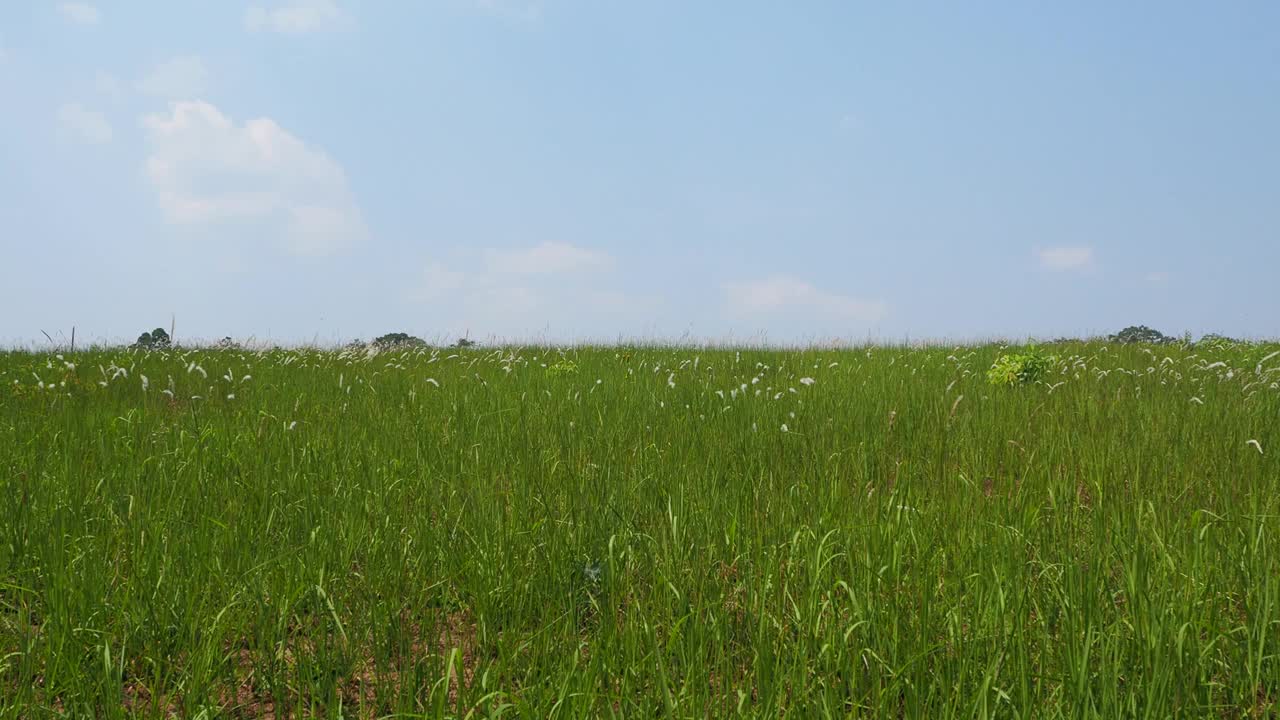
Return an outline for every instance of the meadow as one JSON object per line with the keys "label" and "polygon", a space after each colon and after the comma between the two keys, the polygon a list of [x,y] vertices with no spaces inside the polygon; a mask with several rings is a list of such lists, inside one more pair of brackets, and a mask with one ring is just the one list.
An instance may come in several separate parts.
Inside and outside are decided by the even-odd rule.
{"label": "meadow", "polygon": [[3,352],[0,367],[0,718],[501,717],[1256,718],[1280,711],[1280,345],[1145,346],[1084,342],[1054,345],[1047,375],[1033,383],[995,387],[987,379],[1002,346],[743,349],[640,347],[416,349],[94,349],[73,353]]}

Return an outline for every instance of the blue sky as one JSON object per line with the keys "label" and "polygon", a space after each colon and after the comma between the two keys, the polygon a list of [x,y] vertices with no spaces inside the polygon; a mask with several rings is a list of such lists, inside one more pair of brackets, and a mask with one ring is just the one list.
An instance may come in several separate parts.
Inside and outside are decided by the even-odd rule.
{"label": "blue sky", "polygon": [[77,338],[119,341],[176,318],[179,337],[333,342],[403,329],[427,337],[576,340],[632,338],[797,341],[1048,336],[1102,333],[1140,322],[1168,331],[1280,337],[1280,4],[1269,2],[898,3],[437,0],[410,3],[322,0],[15,2],[0,7],[0,343],[30,343],[77,327]]}

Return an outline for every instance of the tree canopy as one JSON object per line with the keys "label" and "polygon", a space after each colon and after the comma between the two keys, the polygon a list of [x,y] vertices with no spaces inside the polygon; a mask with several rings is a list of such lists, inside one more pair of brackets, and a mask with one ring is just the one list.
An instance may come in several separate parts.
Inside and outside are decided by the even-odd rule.
{"label": "tree canopy", "polygon": [[423,347],[428,344],[422,339],[403,332],[392,332],[380,336],[372,341],[372,344],[380,348]]}
{"label": "tree canopy", "polygon": [[162,328],[157,327],[150,332],[143,332],[134,343],[134,347],[147,349],[168,348],[171,342],[171,339],[168,333]]}

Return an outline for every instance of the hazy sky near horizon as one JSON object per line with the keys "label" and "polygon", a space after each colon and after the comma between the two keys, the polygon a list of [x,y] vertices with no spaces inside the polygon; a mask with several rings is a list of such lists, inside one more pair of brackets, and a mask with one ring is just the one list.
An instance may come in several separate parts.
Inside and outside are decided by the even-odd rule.
{"label": "hazy sky near horizon", "polygon": [[0,344],[33,343],[76,326],[78,339],[122,341],[176,317],[178,336],[334,342],[402,330],[428,337],[582,340],[709,338],[776,341],[1013,337],[1094,334],[1142,323],[1167,331],[1280,337],[1280,3],[1270,2],[730,2],[518,0],[179,0],[70,2],[10,0],[0,13]]}

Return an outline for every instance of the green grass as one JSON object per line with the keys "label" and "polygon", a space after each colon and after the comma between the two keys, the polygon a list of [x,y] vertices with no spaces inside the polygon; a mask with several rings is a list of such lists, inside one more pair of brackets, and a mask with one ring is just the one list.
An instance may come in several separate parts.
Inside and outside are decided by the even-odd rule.
{"label": "green grass", "polygon": [[1238,345],[1197,356],[1192,348],[1056,345],[1057,362],[1042,383],[993,388],[985,377],[1001,348],[734,350],[631,348],[364,352],[184,350],[0,355],[0,717],[892,717],[1275,717],[1280,699],[1280,372],[1276,346]]}

